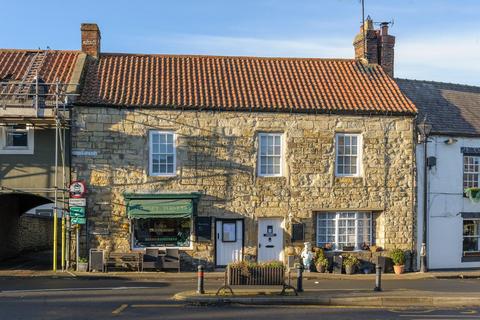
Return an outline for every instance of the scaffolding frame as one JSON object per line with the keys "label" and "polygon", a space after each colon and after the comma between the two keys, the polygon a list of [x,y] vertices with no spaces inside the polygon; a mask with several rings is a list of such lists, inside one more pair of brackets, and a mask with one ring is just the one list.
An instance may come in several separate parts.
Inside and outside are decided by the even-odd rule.
{"label": "scaffolding frame", "polygon": [[[52,83],[44,83],[39,77],[38,72],[42,66],[48,51],[39,51],[32,60],[21,81],[10,81],[0,82],[0,126],[7,126],[15,124],[26,124],[34,128],[55,129],[54,155],[54,177],[53,186],[16,188],[0,187],[0,192],[11,192],[39,194],[46,194],[49,199],[53,201],[53,242],[52,271],[57,272],[58,248],[58,210],[61,209],[61,270],[66,271],[70,266],[70,246],[71,230],[70,217],[68,209],[68,198],[67,173],[70,178],[70,172],[66,172],[66,158],[67,154],[66,143],[67,136],[66,131],[72,128],[72,103],[77,95],[78,83],[62,83],[57,79]],[[42,53],[41,63],[35,58]],[[31,76],[32,72],[36,73],[32,81]]]}

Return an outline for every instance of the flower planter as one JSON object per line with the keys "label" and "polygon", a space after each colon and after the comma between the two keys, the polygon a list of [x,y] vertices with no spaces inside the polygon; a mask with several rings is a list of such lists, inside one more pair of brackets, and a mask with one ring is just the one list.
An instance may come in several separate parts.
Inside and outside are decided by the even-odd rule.
{"label": "flower planter", "polygon": [[84,262],[78,262],[77,265],[77,272],[87,272],[88,268],[88,263]]}
{"label": "flower planter", "polygon": [[480,201],[480,188],[468,188],[466,189],[465,190],[465,195],[474,203],[479,203]]}
{"label": "flower planter", "polygon": [[283,285],[284,283],[285,271],[283,267],[261,267],[263,266],[245,268],[233,267],[229,266],[227,269],[227,281],[228,285]]}
{"label": "flower planter", "polygon": [[394,271],[396,275],[400,275],[400,274],[404,273],[404,267],[406,266],[402,265],[394,265]]}
{"label": "flower planter", "polygon": [[317,264],[316,267],[317,272],[321,273],[325,273],[326,271],[326,267],[325,265]]}
{"label": "flower planter", "polygon": [[345,273],[348,275],[354,274],[355,272],[355,266],[347,265],[345,265]]}

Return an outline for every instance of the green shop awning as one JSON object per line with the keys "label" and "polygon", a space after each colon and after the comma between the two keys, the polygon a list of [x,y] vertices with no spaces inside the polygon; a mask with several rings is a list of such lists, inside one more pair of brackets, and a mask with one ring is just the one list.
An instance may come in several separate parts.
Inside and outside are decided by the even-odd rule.
{"label": "green shop awning", "polygon": [[128,217],[137,219],[146,218],[187,218],[193,216],[193,203],[191,199],[132,199],[128,202],[127,211]]}
{"label": "green shop awning", "polygon": [[192,217],[192,215],[196,214],[196,205],[201,195],[199,192],[191,192],[189,193],[165,193],[157,194],[153,193],[149,194],[141,193],[124,193],[127,207],[127,214],[129,218],[137,219],[146,218],[185,218]]}

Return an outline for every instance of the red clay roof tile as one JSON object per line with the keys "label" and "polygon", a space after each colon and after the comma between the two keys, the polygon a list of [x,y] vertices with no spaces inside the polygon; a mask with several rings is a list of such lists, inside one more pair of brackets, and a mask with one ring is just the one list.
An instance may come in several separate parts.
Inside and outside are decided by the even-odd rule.
{"label": "red clay roof tile", "polygon": [[292,111],[301,112],[331,112],[342,111],[358,113],[415,114],[416,109],[412,102],[402,94],[395,82],[377,65],[366,65],[359,61],[351,59],[264,58],[248,57],[111,54],[102,54],[99,59],[88,63],[85,84],[78,105],[101,105],[130,107],[201,108],[224,110]]}
{"label": "red clay roof tile", "polygon": [[[45,60],[39,71],[39,76],[45,83],[52,83],[57,80],[62,83],[69,83],[80,51],[70,51],[48,50]],[[0,49],[0,81],[6,77],[7,77],[12,81],[20,81],[24,75],[36,53],[42,50],[29,50],[7,49]]]}

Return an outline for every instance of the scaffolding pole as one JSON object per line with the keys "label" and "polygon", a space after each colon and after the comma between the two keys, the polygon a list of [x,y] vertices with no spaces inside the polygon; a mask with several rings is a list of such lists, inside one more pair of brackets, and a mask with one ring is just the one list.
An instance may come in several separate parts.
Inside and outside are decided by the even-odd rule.
{"label": "scaffolding pole", "polygon": [[[58,234],[58,205],[57,201],[58,197],[58,145],[59,133],[58,104],[58,82],[55,88],[56,95],[55,96],[55,108],[54,112],[55,118],[55,160],[54,185],[55,190],[54,195],[54,207],[53,230],[54,234],[53,235],[53,271],[56,272],[57,270],[57,252],[58,246],[57,248]],[[37,89],[38,87],[38,79],[37,81]],[[35,99],[38,100],[38,95]]]}
{"label": "scaffolding pole", "polygon": [[[39,82],[38,70],[29,69],[26,73],[35,72],[35,80],[26,84],[23,78],[21,82],[16,81],[0,82],[0,103],[5,111],[9,107],[33,108],[36,112],[33,116],[23,112],[4,117],[5,124],[19,122],[41,127],[52,128],[54,122],[55,135],[54,168],[54,187],[13,188],[1,187],[0,191],[38,193],[46,193],[50,199],[53,192],[53,243],[52,270],[56,272],[58,265],[58,223],[59,209],[61,204],[61,270],[66,271],[70,265],[70,224],[68,212],[68,203],[66,197],[67,188],[66,167],[66,130],[70,127],[70,120],[66,115],[69,97],[79,96],[74,93],[67,93],[67,88],[79,85],[71,83],[60,83],[57,78],[54,83]],[[42,111],[47,108],[51,108],[52,114],[46,117]],[[59,177],[59,156],[61,160],[61,183]],[[48,92],[51,87],[55,92]],[[54,102],[47,98],[54,98]],[[32,102],[29,106],[27,100]],[[45,122],[50,119],[51,123]],[[41,91],[39,86],[43,86]],[[27,87],[28,91],[23,90]]]}

